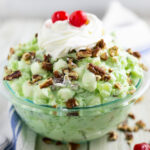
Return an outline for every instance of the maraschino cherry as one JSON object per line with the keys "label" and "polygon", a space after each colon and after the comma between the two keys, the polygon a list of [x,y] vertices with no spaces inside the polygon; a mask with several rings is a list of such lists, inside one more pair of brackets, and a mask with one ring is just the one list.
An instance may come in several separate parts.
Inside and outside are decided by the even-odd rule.
{"label": "maraschino cherry", "polygon": [[70,15],[69,19],[69,23],[74,26],[76,27],[80,27],[88,22],[87,16],[83,11],[79,10],[76,11],[75,11]]}
{"label": "maraschino cherry", "polygon": [[137,144],[134,146],[134,150],[150,150],[150,145],[146,143],[140,143],[138,144]]}
{"label": "maraschino cherry", "polygon": [[55,23],[57,21],[61,21],[68,20],[69,16],[67,12],[63,11],[57,11],[55,12],[54,12],[51,18],[53,23]]}

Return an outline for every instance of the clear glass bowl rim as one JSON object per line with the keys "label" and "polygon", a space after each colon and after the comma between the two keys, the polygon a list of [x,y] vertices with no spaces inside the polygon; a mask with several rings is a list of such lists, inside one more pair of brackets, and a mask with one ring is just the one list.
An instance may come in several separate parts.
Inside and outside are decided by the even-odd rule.
{"label": "clear glass bowl rim", "polygon": [[131,95],[127,95],[126,97],[122,98],[118,98],[112,101],[105,103],[97,105],[82,107],[76,107],[69,109],[65,107],[56,107],[56,108],[52,106],[48,105],[41,105],[33,103],[33,101],[29,99],[27,99],[17,95],[14,91],[10,86],[8,82],[9,81],[3,81],[3,83],[6,88],[9,92],[9,93],[18,99],[26,105],[33,105],[30,107],[40,108],[40,109],[47,108],[52,109],[57,111],[59,110],[63,110],[74,111],[88,109],[97,108],[109,106],[119,102],[121,103],[122,101],[122,103],[126,101],[126,100],[130,100],[135,98],[137,93],[141,88],[141,87],[143,80],[144,79],[139,79],[138,83],[136,85],[136,91],[135,93]]}

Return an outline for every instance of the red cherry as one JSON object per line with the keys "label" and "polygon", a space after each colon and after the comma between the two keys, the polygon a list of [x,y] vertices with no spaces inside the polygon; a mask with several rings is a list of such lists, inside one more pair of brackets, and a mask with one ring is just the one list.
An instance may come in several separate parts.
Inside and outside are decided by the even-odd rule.
{"label": "red cherry", "polygon": [[58,11],[54,12],[51,18],[52,18],[52,22],[55,23],[57,21],[62,20],[60,21],[66,20],[70,17],[69,16],[67,12],[63,11]]}
{"label": "red cherry", "polygon": [[74,26],[76,27],[80,27],[85,24],[86,24],[87,20],[88,22],[87,16],[83,11],[79,10],[78,10],[74,12],[70,15],[69,19],[69,23]]}
{"label": "red cherry", "polygon": [[134,146],[134,150],[150,150],[150,145],[146,143],[140,143],[138,144],[137,144]]}

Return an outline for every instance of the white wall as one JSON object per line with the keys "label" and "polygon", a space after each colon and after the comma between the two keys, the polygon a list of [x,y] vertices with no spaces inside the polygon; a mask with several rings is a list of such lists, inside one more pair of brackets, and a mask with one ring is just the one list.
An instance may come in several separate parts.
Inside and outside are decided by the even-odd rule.
{"label": "white wall", "polygon": [[[57,10],[64,9],[62,10],[67,10],[68,12],[72,12],[73,10],[80,9],[90,12],[93,12],[101,16],[105,13],[104,12],[108,6],[108,4],[113,0],[0,0],[0,16],[1,18],[16,17],[25,17],[29,18],[34,17],[49,17],[47,16],[52,14],[51,13]],[[133,10],[139,14],[143,16],[150,16],[150,0],[120,0],[124,5]]]}

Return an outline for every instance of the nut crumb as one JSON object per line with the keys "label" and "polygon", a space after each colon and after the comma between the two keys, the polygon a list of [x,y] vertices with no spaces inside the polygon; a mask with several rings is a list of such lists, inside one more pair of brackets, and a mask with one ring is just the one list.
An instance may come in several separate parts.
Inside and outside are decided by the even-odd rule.
{"label": "nut crumb", "polygon": [[51,78],[47,79],[46,81],[41,84],[40,85],[41,90],[43,88],[50,87],[48,86],[53,85],[53,79]]}
{"label": "nut crumb", "polygon": [[135,132],[139,131],[139,128],[136,124],[133,129],[134,133]]}
{"label": "nut crumb", "polygon": [[134,53],[133,51],[133,56],[134,56],[139,59],[140,57],[141,59],[141,54],[139,52],[135,51]]}
{"label": "nut crumb", "polygon": [[109,132],[108,135],[108,141],[116,141],[118,137],[118,134],[116,132],[112,131],[113,132]]}
{"label": "nut crumb", "polygon": [[78,104],[75,98],[71,98],[73,99],[69,99],[66,103],[66,107],[70,109],[74,107],[78,106]]}
{"label": "nut crumb", "polygon": [[53,68],[51,63],[47,62],[42,62],[42,69],[46,70],[47,71],[52,71]]}
{"label": "nut crumb", "polygon": [[92,55],[92,50],[91,49],[87,49],[85,50],[80,50],[80,51],[76,53],[78,59],[86,58],[87,57],[91,57]]}
{"label": "nut crumb", "polygon": [[135,115],[133,113],[129,113],[128,116],[130,118],[134,120],[135,120]]}
{"label": "nut crumb", "polygon": [[120,89],[121,89],[121,84],[119,83],[115,83],[114,86],[115,88]]}
{"label": "nut crumb", "polygon": [[77,150],[80,146],[80,144],[70,143],[68,145],[68,150]]}
{"label": "nut crumb", "polygon": [[140,120],[136,122],[136,125],[141,129],[145,128],[146,124],[141,120]]}
{"label": "nut crumb", "polygon": [[106,42],[105,44],[104,39],[101,39],[101,40],[97,42],[96,47],[98,47],[102,49],[106,48]]}
{"label": "nut crumb", "polygon": [[113,71],[110,67],[108,70],[109,73],[112,73]]}
{"label": "nut crumb", "polygon": [[18,70],[4,77],[4,80],[6,80],[10,81],[14,79],[18,78],[22,76],[21,72]]}
{"label": "nut crumb", "polygon": [[118,47],[116,46],[112,46],[114,47],[109,48],[109,53],[111,57],[118,56]]}
{"label": "nut crumb", "polygon": [[96,48],[92,49],[92,57],[97,57],[99,55],[100,49],[99,47],[94,47]]}
{"label": "nut crumb", "polygon": [[100,56],[101,59],[105,61],[108,59],[108,56],[106,52],[104,54],[103,52]]}
{"label": "nut crumb", "polygon": [[133,141],[133,134],[129,133],[126,133],[125,136],[128,144],[130,145]]}

